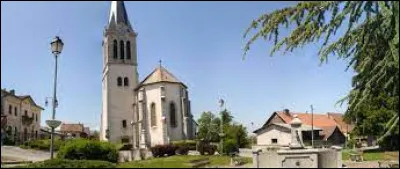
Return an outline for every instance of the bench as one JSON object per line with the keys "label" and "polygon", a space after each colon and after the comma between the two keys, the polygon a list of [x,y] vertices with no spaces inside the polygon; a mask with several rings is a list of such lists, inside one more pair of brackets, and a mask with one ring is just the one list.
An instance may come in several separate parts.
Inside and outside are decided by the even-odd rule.
{"label": "bench", "polygon": [[202,158],[200,159],[191,160],[190,159],[189,164],[192,168],[198,168],[203,167],[209,164],[210,164],[210,162],[209,158]]}

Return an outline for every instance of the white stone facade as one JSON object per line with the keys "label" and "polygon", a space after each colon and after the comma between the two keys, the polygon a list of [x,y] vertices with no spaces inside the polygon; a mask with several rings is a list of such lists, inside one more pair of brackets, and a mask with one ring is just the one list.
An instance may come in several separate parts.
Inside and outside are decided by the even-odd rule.
{"label": "white stone facade", "polygon": [[[190,111],[190,103],[186,86],[164,68],[160,65],[140,83],[138,83],[136,38],[137,34],[132,28],[126,13],[123,1],[113,1],[111,6],[109,23],[104,33],[103,48],[103,68],[102,91],[102,110],[100,140],[107,140],[114,143],[131,142],[136,148],[140,145],[153,146],[157,144],[165,144],[173,140],[191,139],[195,137],[196,125]],[[173,111],[176,118],[171,118],[171,103]],[[127,78],[128,84],[125,83]]]}
{"label": "white stone facade", "polygon": [[[276,125],[270,125],[270,126],[264,129],[263,129],[257,133],[257,145],[260,146],[288,146],[291,141],[291,133],[290,129],[286,128]],[[276,139],[276,142],[274,142],[274,139]]]}

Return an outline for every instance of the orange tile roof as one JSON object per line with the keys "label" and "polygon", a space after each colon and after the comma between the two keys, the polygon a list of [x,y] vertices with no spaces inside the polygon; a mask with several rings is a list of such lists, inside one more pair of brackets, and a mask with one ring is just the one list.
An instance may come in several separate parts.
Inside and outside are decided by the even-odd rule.
{"label": "orange tile roof", "polygon": [[83,124],[62,124],[60,128],[60,131],[63,132],[84,132],[84,128]]}
{"label": "orange tile roof", "polygon": [[[334,131],[337,126],[342,133],[346,133],[347,131],[351,131],[354,127],[355,126],[349,124],[347,127],[346,124],[343,119],[343,114],[337,113],[332,113],[324,114],[314,113],[313,116],[313,123],[315,127],[318,127],[322,129],[321,134],[324,138],[325,139],[329,137]],[[311,113],[307,113],[291,112],[289,114],[284,112],[285,111],[277,111],[276,113],[285,123],[290,124],[291,121],[293,117],[293,115],[297,115],[300,120],[301,120],[303,124],[310,125],[312,124],[312,115]]]}
{"label": "orange tile roof", "polygon": [[328,116],[334,120],[338,125],[340,130],[344,133],[346,133],[351,132],[354,128],[355,126],[352,124],[348,124],[344,121],[343,116],[343,114],[337,113],[328,113]]}

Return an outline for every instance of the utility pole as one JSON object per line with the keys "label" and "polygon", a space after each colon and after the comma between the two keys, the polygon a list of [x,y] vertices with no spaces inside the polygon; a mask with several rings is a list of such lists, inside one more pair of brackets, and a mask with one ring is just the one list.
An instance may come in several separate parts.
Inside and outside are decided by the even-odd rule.
{"label": "utility pole", "polygon": [[311,139],[312,147],[313,149],[314,147],[314,137],[313,122],[313,105],[311,105],[311,115],[312,119],[311,120],[311,125],[312,123],[311,128],[312,132],[311,137],[312,141]]}

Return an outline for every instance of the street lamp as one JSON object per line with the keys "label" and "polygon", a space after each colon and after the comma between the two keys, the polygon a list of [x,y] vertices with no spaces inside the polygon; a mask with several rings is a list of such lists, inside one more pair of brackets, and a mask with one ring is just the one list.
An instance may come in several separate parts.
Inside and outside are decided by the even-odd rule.
{"label": "street lamp", "polygon": [[55,120],[56,107],[58,104],[56,94],[57,79],[58,57],[61,53],[64,45],[61,39],[57,36],[56,36],[50,44],[51,44],[51,48],[52,52],[55,57],[55,66],[54,87],[53,99],[52,106],[53,106],[52,111],[52,119],[46,121],[47,125],[49,125],[50,128],[51,126],[51,143],[50,145],[51,159],[53,159],[54,153],[54,129],[58,127],[61,123],[61,121]]}
{"label": "street lamp", "polygon": [[220,128],[220,134],[219,132],[220,140],[220,153],[222,156],[223,152],[223,139],[224,135],[223,130],[223,119],[222,108],[224,105],[224,101],[225,100],[221,99],[219,100],[220,114],[221,112]]}

